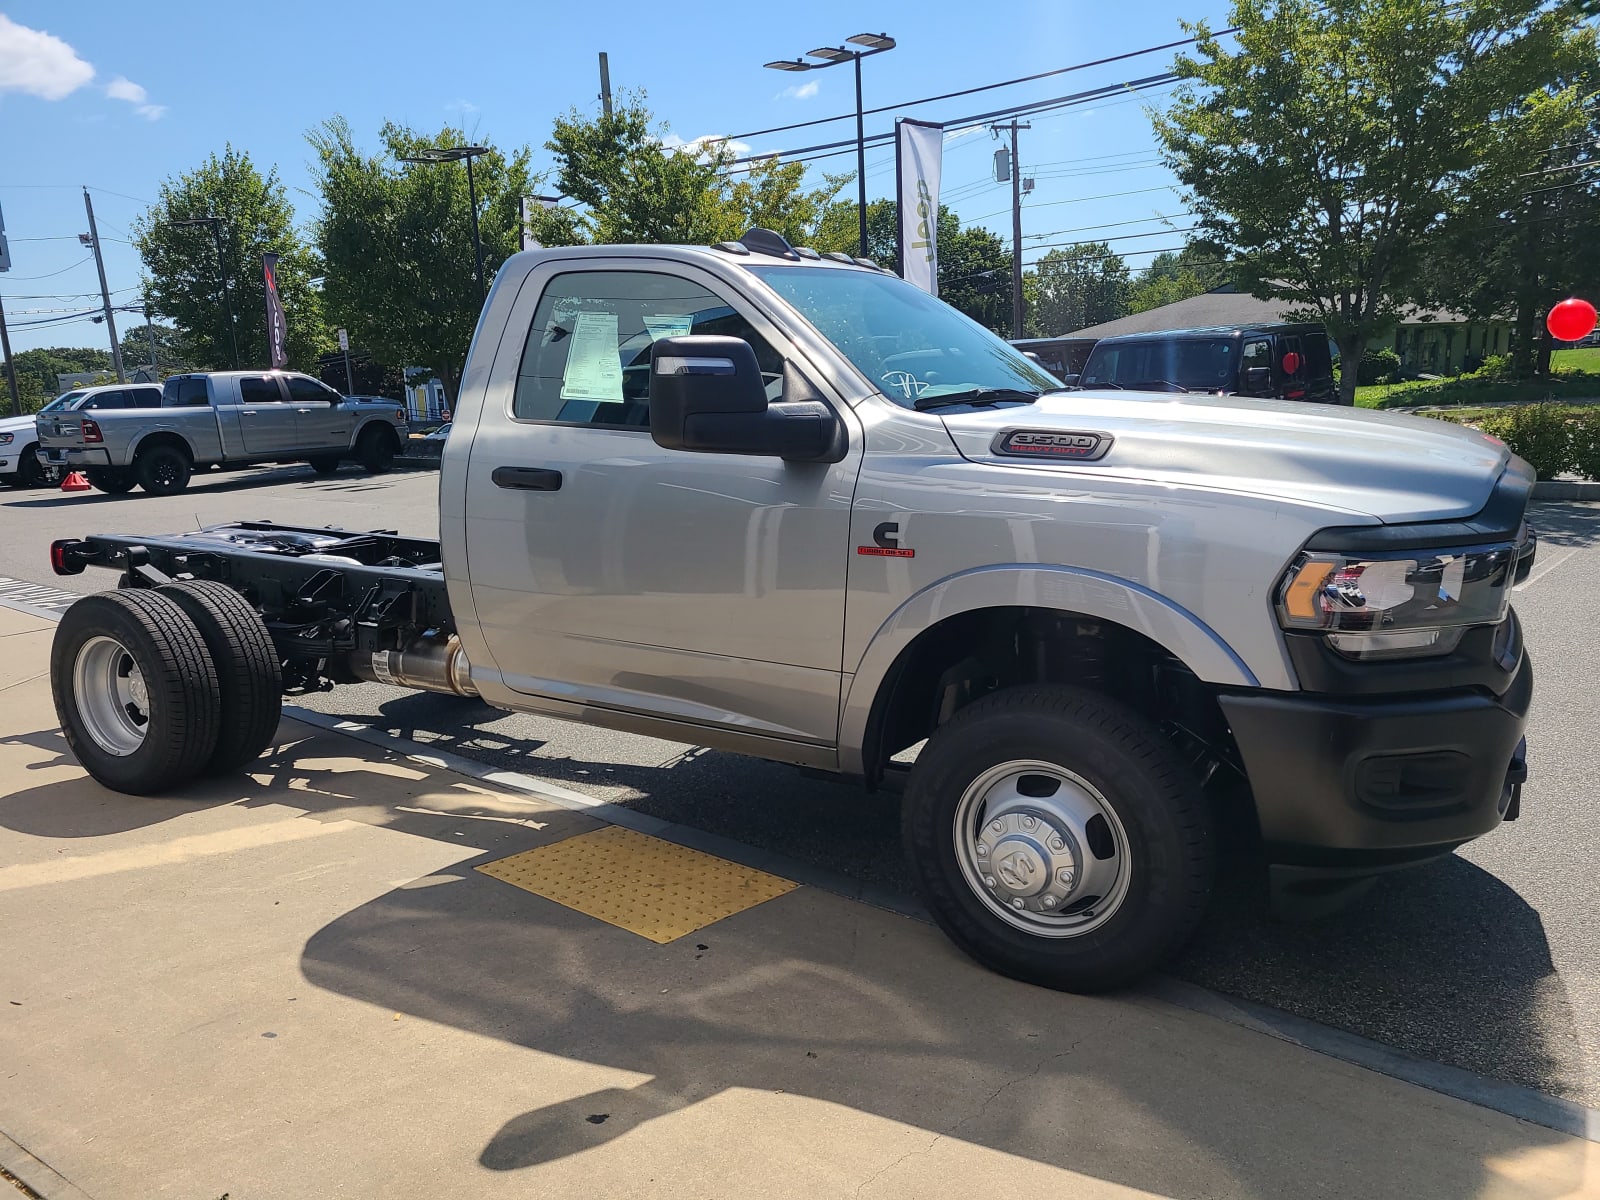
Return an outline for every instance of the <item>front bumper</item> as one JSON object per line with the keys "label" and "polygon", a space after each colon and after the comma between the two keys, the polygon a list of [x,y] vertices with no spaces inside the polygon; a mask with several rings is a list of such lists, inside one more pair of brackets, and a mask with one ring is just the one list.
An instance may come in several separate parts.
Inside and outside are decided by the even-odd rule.
{"label": "front bumper", "polygon": [[1524,655],[1503,694],[1472,687],[1391,697],[1348,697],[1297,693],[1229,692],[1219,697],[1249,779],[1268,863],[1317,875],[1366,874],[1440,855],[1517,815],[1526,768],[1524,735],[1533,687],[1532,664]]}
{"label": "front bumper", "polygon": [[64,468],[107,467],[111,465],[109,451],[105,449],[47,448],[39,451],[40,457],[47,466]]}

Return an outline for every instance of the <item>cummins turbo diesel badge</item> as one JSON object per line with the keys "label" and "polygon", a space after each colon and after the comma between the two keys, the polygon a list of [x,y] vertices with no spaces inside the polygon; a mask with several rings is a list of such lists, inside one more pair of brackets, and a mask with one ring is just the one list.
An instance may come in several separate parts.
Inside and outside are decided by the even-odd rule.
{"label": "cummins turbo diesel badge", "polygon": [[1023,429],[1008,431],[997,436],[992,448],[993,453],[1006,456],[1083,461],[1092,461],[1102,458],[1112,445],[1112,436],[1091,432]]}

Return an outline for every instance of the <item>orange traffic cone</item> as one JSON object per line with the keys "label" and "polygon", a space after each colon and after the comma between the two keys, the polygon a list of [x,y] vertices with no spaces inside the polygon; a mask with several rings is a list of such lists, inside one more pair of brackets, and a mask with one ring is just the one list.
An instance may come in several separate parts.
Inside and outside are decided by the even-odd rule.
{"label": "orange traffic cone", "polygon": [[81,472],[73,471],[68,474],[61,485],[61,490],[65,492],[74,492],[91,490],[91,485]]}

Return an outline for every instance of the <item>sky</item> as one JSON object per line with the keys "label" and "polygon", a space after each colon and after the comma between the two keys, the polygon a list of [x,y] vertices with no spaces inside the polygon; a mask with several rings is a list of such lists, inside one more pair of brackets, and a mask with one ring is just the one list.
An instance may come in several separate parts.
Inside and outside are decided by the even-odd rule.
{"label": "sky", "polygon": [[[946,123],[943,198],[966,222],[986,225],[1010,243],[1010,186],[991,181],[995,142],[986,127],[962,119],[989,110],[1118,84],[1167,70],[1173,50],[950,100],[914,105],[908,101],[1081,63],[1183,38],[1180,19],[1227,25],[1222,0],[1133,0],[1116,7],[1079,0],[1013,0],[1001,9],[937,0],[908,3],[820,0],[804,5],[679,6],[616,0],[609,7],[479,0],[473,4],[203,0],[0,0],[0,202],[14,267],[0,278],[13,348],[106,344],[105,329],[87,319],[37,326],[99,303],[92,257],[76,238],[87,229],[82,187],[92,194],[114,303],[137,303],[141,268],[127,231],[166,178],[190,170],[231,141],[263,170],[276,167],[304,224],[317,210],[305,132],[335,113],[347,117],[362,144],[372,148],[386,119],[433,131],[448,124],[505,148],[529,144],[538,170],[550,165],[543,145],[556,114],[598,107],[598,51],[608,52],[613,90],[639,89],[675,138],[726,136],[848,113],[849,119],[805,129],[738,139],[757,152],[785,151],[854,137],[854,86],[849,65],[795,75],[762,68],[863,32],[890,34],[898,48],[863,62],[865,107],[896,106],[866,120],[867,134],[890,130],[897,115]],[[1022,174],[1037,179],[1023,210],[1024,262],[1036,261],[1051,244],[1107,237],[1136,270],[1160,250],[1180,247],[1189,223],[1172,176],[1158,163],[1146,108],[1171,94],[1165,86],[1034,116],[1021,137]],[[894,192],[893,148],[867,152],[868,198]],[[812,164],[812,172],[854,170],[854,152]]]}

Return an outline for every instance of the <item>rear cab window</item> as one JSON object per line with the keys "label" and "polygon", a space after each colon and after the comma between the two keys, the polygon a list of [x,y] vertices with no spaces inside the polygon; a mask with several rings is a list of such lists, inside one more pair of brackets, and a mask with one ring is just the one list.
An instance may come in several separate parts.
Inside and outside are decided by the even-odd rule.
{"label": "rear cab window", "polygon": [[182,376],[167,380],[162,391],[162,407],[209,407],[210,401],[207,380],[204,376]]}

